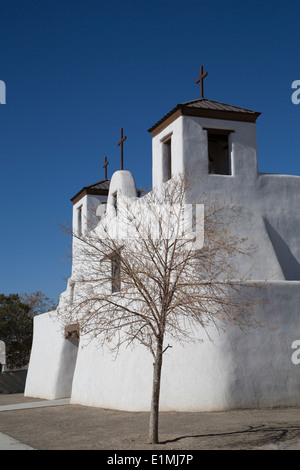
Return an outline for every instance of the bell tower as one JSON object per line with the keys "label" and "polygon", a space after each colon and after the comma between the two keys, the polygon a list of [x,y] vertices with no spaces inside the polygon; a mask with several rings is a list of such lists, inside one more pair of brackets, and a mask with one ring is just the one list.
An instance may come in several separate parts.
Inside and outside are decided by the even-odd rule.
{"label": "bell tower", "polygon": [[197,81],[201,86],[201,98],[179,104],[148,130],[152,136],[152,169],[153,187],[156,187],[179,173],[196,172],[205,177],[222,178],[234,177],[239,174],[248,177],[253,177],[257,175],[257,157],[256,120],[261,113],[254,111],[218,102],[203,97],[203,80],[208,72],[203,73],[203,67],[200,68],[200,76]]}

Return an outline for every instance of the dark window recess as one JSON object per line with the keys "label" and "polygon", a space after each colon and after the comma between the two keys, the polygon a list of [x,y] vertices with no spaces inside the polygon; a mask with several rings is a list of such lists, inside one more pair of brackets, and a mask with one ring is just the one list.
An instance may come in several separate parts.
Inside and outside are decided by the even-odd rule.
{"label": "dark window recess", "polygon": [[80,335],[79,324],[75,323],[77,324],[71,324],[65,327],[65,338],[76,344],[76,343],[78,344],[80,337]]}
{"label": "dark window recess", "polygon": [[78,236],[81,236],[82,234],[82,207],[81,205],[78,209],[77,216],[77,232]]}
{"label": "dark window recess", "polygon": [[115,209],[116,215],[118,215],[118,204],[117,191],[113,196],[113,205]]}
{"label": "dark window recess", "polygon": [[163,182],[168,181],[172,176],[172,165],[171,144],[171,136],[168,137],[162,141],[163,149]]}
{"label": "dark window recess", "polygon": [[112,277],[112,292],[119,292],[121,289],[121,268],[120,257],[116,255],[112,257],[111,261]]}
{"label": "dark window recess", "polygon": [[231,175],[231,167],[230,163],[229,154],[228,135],[222,134],[210,133],[208,130],[208,161],[209,173],[212,174]]}

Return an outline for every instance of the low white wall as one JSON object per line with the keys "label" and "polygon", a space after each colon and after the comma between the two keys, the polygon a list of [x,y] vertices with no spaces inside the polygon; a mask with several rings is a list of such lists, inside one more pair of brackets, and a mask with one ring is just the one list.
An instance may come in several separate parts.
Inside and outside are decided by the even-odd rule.
{"label": "low white wall", "polygon": [[120,353],[116,359],[107,349],[103,349],[97,346],[97,342],[93,340],[86,347],[81,347],[83,342],[81,339],[73,382],[71,402],[75,403],[112,409],[133,410],[148,410],[151,397],[152,371],[152,356],[143,347],[139,346],[133,350],[123,347]]}
{"label": "low white wall", "polygon": [[78,348],[73,344],[64,338],[64,329],[55,311],[42,314],[34,318],[34,333],[31,354],[24,395],[26,396],[50,399],[54,399],[68,397],[71,395],[72,382]]}
{"label": "low white wall", "polygon": [[[247,407],[300,406],[300,366],[294,365],[291,359],[293,351],[291,347],[293,341],[300,338],[299,308],[300,302],[300,282],[289,282],[275,281],[267,283],[265,287],[255,292],[263,300],[255,317],[264,325],[251,330],[246,335],[233,325],[228,326],[225,331],[210,330],[211,342],[203,331],[199,331],[199,337],[203,339],[203,343],[189,343],[184,346],[172,341],[172,348],[165,353],[163,365],[160,410],[195,411],[208,411]],[[119,355],[116,359],[107,351],[98,348],[94,341],[87,346],[79,349],[72,390],[72,403],[133,411],[144,411],[150,408],[152,380],[152,356],[146,349],[140,346],[134,349],[122,348]]]}

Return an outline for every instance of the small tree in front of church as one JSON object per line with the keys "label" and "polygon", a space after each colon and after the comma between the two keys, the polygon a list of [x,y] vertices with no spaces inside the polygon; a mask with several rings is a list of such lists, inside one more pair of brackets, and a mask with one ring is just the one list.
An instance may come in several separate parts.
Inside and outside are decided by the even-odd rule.
{"label": "small tree in front of church", "polygon": [[193,205],[187,204],[194,185],[183,176],[169,181],[158,191],[151,191],[142,198],[135,201],[118,198],[118,215],[114,219],[119,222],[112,231],[113,219],[105,216],[97,228],[79,236],[73,233],[75,239],[73,255],[76,294],[70,305],[69,312],[72,322],[79,322],[81,334],[93,332],[94,336],[117,352],[122,345],[139,343],[146,347],[153,358],[153,380],[148,443],[158,443],[159,402],[161,377],[164,353],[177,342],[195,340],[200,327],[205,329],[213,323],[218,327],[228,321],[243,329],[254,323],[252,285],[245,286],[245,279],[236,280],[236,274],[232,262],[236,255],[251,253],[246,241],[231,234],[228,229],[228,222],[236,215],[235,204],[222,203],[217,199],[206,199],[204,195]]}

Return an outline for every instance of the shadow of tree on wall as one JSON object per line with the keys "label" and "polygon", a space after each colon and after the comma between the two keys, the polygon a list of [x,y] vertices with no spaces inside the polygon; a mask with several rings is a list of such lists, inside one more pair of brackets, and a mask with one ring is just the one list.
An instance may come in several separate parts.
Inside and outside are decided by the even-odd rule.
{"label": "shadow of tree on wall", "polygon": [[300,280],[300,264],[296,258],[295,258],[286,242],[283,239],[266,218],[263,218],[265,225],[266,229],[281,268],[286,280]]}

